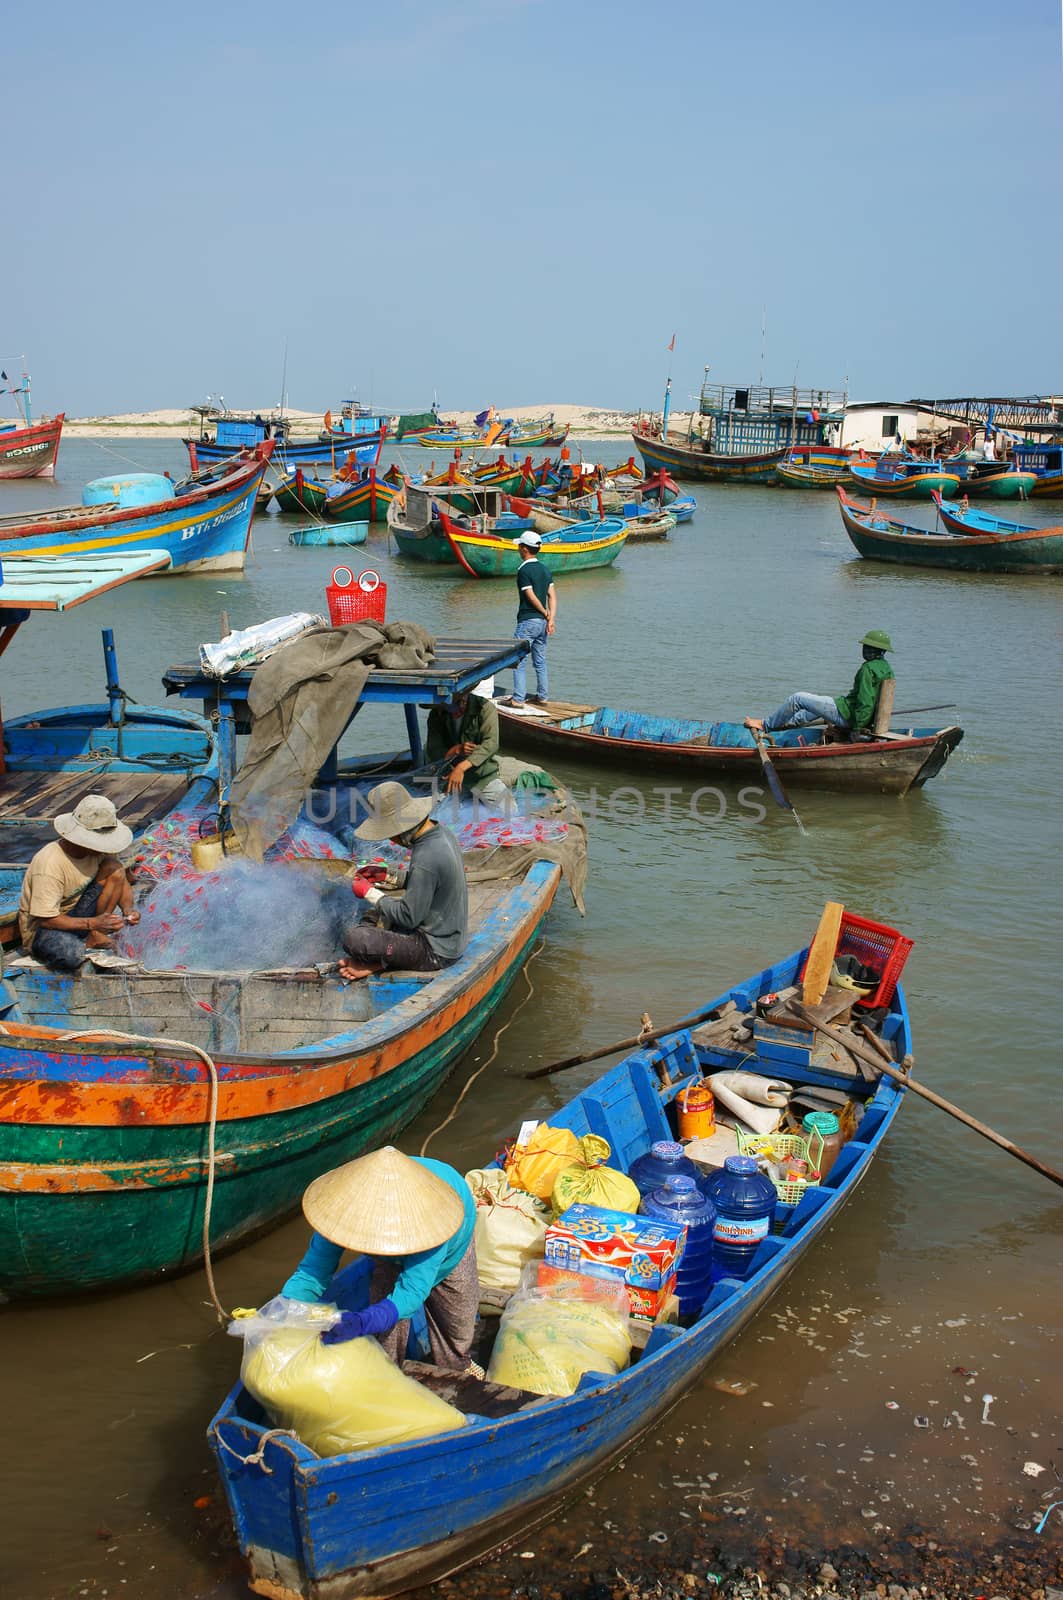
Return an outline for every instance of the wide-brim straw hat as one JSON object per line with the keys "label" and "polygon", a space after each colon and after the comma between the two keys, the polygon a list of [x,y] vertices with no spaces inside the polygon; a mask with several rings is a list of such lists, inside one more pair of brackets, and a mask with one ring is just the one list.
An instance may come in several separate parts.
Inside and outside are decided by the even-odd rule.
{"label": "wide-brim straw hat", "polygon": [[118,820],[113,802],[103,795],[91,794],[84,797],[72,812],[58,815],[53,822],[54,831],[69,843],[103,855],[116,855],[127,849],[133,841],[132,829]]}
{"label": "wide-brim straw hat", "polygon": [[404,1255],[431,1249],[450,1239],[461,1227],[465,1210],[456,1190],[426,1167],[390,1146],[347,1163],[313,1181],[303,1194],[303,1213],[314,1230],[341,1247],[372,1255]]}
{"label": "wide-brim straw hat", "polygon": [[354,829],[358,837],[371,840],[390,839],[409,831],[425,821],[433,810],[434,802],[431,796],[416,800],[399,782],[387,782],[376,786],[367,793],[370,815]]}

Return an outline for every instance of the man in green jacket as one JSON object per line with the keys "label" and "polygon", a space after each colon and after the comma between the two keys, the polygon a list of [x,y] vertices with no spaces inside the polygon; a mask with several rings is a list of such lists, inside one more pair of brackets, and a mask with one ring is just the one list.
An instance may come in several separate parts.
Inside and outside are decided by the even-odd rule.
{"label": "man in green jacket", "polygon": [[775,711],[765,719],[745,718],[745,726],[755,731],[775,732],[785,727],[801,727],[813,722],[822,721],[853,734],[865,732],[873,721],[881,684],[895,675],[884,655],[893,648],[889,636],[883,630],[871,630],[861,640],[863,660],[848,694],[832,697],[803,692],[794,693]]}
{"label": "man in green jacket", "polygon": [[486,679],[471,691],[457,695],[446,705],[433,707],[429,712],[425,755],[429,762],[451,762],[446,778],[447,793],[474,794],[479,800],[495,805],[505,805],[511,793],[500,777],[497,758],[499,747],[499,721],[493,698],[493,679]]}

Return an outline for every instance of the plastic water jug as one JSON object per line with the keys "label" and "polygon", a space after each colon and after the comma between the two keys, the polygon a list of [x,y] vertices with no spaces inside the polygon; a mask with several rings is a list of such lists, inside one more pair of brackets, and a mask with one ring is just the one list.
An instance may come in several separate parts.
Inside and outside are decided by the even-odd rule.
{"label": "plastic water jug", "polygon": [[677,1225],[685,1225],[687,1229],[686,1244],[678,1265],[676,1289],[680,1320],[696,1317],[711,1287],[713,1256],[713,1225],[715,1217],[714,1205],[701,1191],[693,1177],[679,1174],[667,1178],[663,1186],[644,1197],[640,1210],[643,1214]]}
{"label": "plastic water jug", "polygon": [[723,1168],[708,1184],[707,1190],[716,1212],[713,1231],[712,1281],[724,1277],[746,1277],[760,1243],[769,1233],[777,1197],[773,1183],[759,1171],[756,1161],[751,1156],[728,1156]]}
{"label": "plastic water jug", "polygon": [[630,1166],[628,1175],[637,1186],[641,1195],[645,1197],[663,1186],[669,1178],[681,1175],[693,1178],[701,1188],[700,1174],[694,1163],[684,1153],[681,1145],[675,1141],[661,1140],[653,1143],[649,1151],[638,1157]]}

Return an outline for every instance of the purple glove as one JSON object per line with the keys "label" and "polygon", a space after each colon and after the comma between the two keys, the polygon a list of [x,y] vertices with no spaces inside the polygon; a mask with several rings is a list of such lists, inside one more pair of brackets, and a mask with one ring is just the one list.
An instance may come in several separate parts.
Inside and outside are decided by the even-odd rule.
{"label": "purple glove", "polygon": [[347,1311],[342,1314],[338,1322],[321,1335],[322,1345],[330,1345],[342,1343],[358,1337],[387,1334],[399,1321],[397,1309],[390,1299],[385,1298],[361,1311]]}

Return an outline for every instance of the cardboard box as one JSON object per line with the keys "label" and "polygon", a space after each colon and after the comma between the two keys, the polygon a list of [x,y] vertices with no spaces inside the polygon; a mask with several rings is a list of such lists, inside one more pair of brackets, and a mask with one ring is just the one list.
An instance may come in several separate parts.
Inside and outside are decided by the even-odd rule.
{"label": "cardboard box", "polygon": [[629,1315],[634,1320],[652,1322],[659,1320],[669,1320],[666,1313],[669,1302],[675,1299],[676,1308],[679,1302],[675,1297],[677,1275],[673,1272],[658,1289],[649,1289],[631,1284],[626,1284],[629,1302]]}
{"label": "cardboard box", "polygon": [[628,1288],[633,1315],[655,1317],[660,1306],[674,1288],[675,1273],[686,1239],[686,1226],[669,1224],[656,1219],[577,1203],[547,1228],[545,1247],[546,1264],[585,1275],[623,1281]]}

